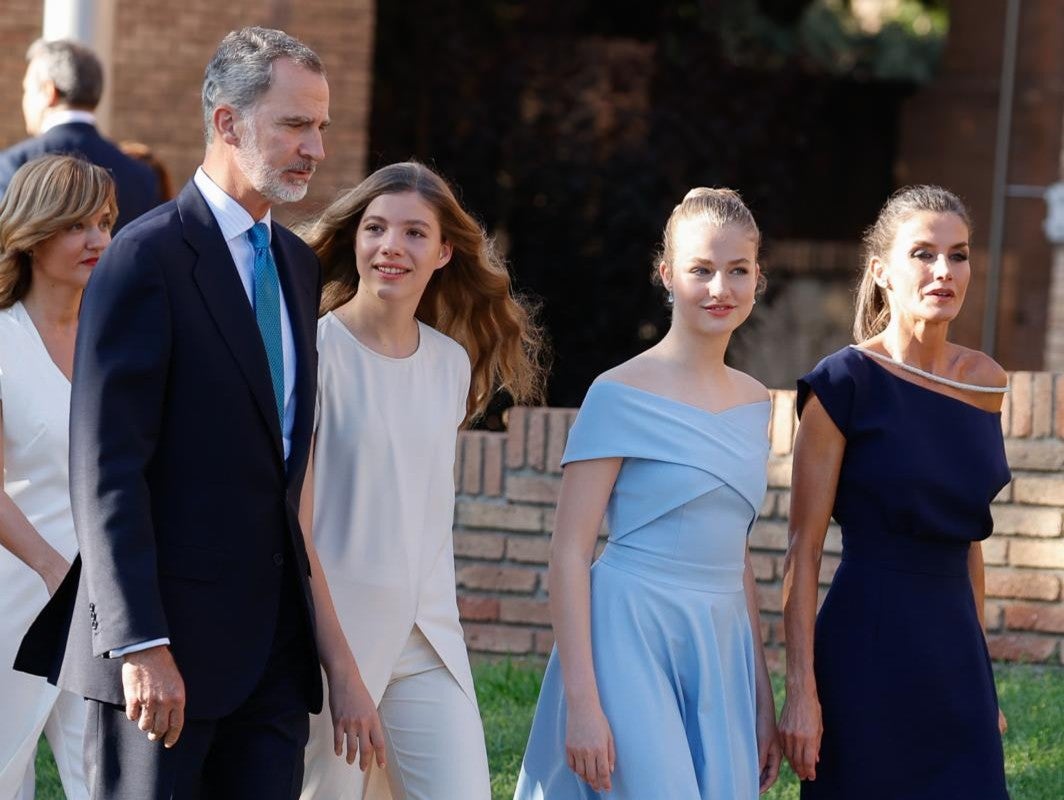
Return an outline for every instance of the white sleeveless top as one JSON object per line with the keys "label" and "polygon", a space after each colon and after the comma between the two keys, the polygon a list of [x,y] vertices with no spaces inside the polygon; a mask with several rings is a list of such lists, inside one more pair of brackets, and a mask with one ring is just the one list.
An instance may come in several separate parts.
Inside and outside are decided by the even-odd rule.
{"label": "white sleeveless top", "polygon": [[314,472],[314,539],[342,625],[371,696],[379,704],[397,659],[416,624],[472,701],[477,703],[457,606],[452,531],[455,495],[454,470],[457,430],[464,416],[470,379],[470,360],[460,344],[419,321],[419,348],[408,358],[391,358],[365,347],[334,314],[328,313],[319,321],[317,342],[319,363]]}

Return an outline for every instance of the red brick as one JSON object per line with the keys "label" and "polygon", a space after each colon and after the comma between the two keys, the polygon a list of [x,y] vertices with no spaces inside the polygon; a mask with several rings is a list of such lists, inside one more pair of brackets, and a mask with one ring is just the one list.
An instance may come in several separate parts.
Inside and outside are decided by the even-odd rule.
{"label": "red brick", "polygon": [[467,431],[459,435],[463,453],[462,458],[462,481],[460,493],[465,494],[479,494],[481,490],[481,476],[482,464],[483,432]]}
{"label": "red brick", "polygon": [[763,519],[772,518],[776,515],[777,498],[780,492],[770,490],[766,492],[759,513],[759,517]]}
{"label": "red brick", "polygon": [[525,465],[525,445],[528,416],[528,409],[524,407],[513,407],[507,411],[506,466],[510,469],[516,469]]}
{"label": "red brick", "polygon": [[546,469],[553,474],[561,474],[561,460],[567,439],[569,429],[576,413],[566,409],[552,409],[549,415],[548,424],[548,433],[546,459]]}
{"label": "red brick", "polygon": [[1057,640],[1053,638],[1023,633],[1009,633],[1007,634],[989,634],[987,638],[990,654],[994,659],[1017,662],[1033,662],[1037,663],[1049,661],[1057,650]]}
{"label": "red brick", "polygon": [[776,517],[783,520],[788,520],[791,500],[791,491],[784,491],[779,493],[779,496],[777,502]]}
{"label": "red brick", "polygon": [[533,631],[526,628],[518,628],[510,626],[475,623],[464,624],[465,640],[468,648],[472,651],[493,653],[516,654],[527,654],[532,651],[533,641]]}
{"label": "red brick", "polygon": [[557,501],[561,483],[561,478],[544,475],[512,475],[508,477],[506,495],[509,500],[516,502],[541,503],[554,505]]}
{"label": "red brick", "polygon": [[984,627],[987,632],[1001,631],[1003,629],[1004,615],[1004,609],[1002,604],[997,602],[988,602],[984,604]]}
{"label": "red brick", "polygon": [[1038,567],[1053,569],[1064,569],[1064,541],[1021,541],[1014,541],[1010,551],[1010,563],[1014,566]]}
{"label": "red brick", "polygon": [[781,645],[785,645],[786,641],[786,631],[784,623],[782,619],[772,621],[772,641],[776,644]]}
{"label": "red brick", "polygon": [[757,588],[759,604],[759,609],[763,612],[769,612],[782,613],[782,588],[777,584],[759,584]]}
{"label": "red brick", "polygon": [[1049,436],[1052,430],[1053,416],[1052,392],[1053,388],[1053,376],[1047,372],[1035,373],[1033,382],[1032,437],[1039,437]]}
{"label": "red brick", "polygon": [[492,432],[486,435],[484,442],[483,463],[483,494],[490,497],[497,497],[502,494],[503,476],[503,449],[506,435]]}
{"label": "red brick", "polygon": [[534,635],[534,652],[543,655],[549,655],[553,649],[554,643],[554,636],[552,628],[545,630],[537,630]]}
{"label": "red brick", "polygon": [[825,538],[823,548],[824,553],[837,554],[841,554],[842,550],[842,539],[840,527],[833,523],[828,526]]}
{"label": "red brick", "polygon": [[788,390],[777,390],[772,392],[772,409],[770,439],[772,453],[779,455],[787,455],[791,453],[795,429],[795,392]]}
{"label": "red brick", "polygon": [[754,525],[749,538],[749,545],[752,549],[769,550],[786,550],[788,542],[788,534],[787,525],[782,522],[759,519]]}
{"label": "red brick", "polygon": [[1013,501],[1019,503],[1028,503],[1061,507],[1064,506],[1064,475],[1044,476],[1022,475],[1014,479]]}
{"label": "red brick", "polygon": [[769,458],[767,467],[768,485],[773,488],[778,488],[789,489],[791,484],[792,461],[790,457],[773,456]]}
{"label": "red brick", "polygon": [[784,673],[786,666],[785,652],[783,648],[774,646],[765,649],[765,656],[766,664],[770,672],[775,673]]}
{"label": "red brick", "polygon": [[992,502],[996,504],[1012,502],[1014,487],[1014,481],[1011,481],[1005,485]]}
{"label": "red brick", "polygon": [[755,578],[759,581],[772,581],[775,577],[775,558],[769,555],[758,553],[751,553],[750,558],[753,571]]}
{"label": "red brick", "polygon": [[818,578],[818,583],[823,586],[829,586],[841,560],[838,556],[824,555],[821,560],[821,566]]}
{"label": "red brick", "polygon": [[1053,601],[1061,599],[1060,580],[1056,575],[1029,570],[994,568],[987,568],[985,574],[987,596],[990,597]]}
{"label": "red brick", "polygon": [[495,621],[499,619],[500,611],[500,602],[498,598],[476,596],[460,595],[457,599],[461,620],[480,621]]}
{"label": "red brick", "polygon": [[510,567],[476,563],[461,566],[457,569],[456,578],[457,586],[463,588],[504,592],[527,593],[535,590],[539,575],[535,570],[518,567]]}
{"label": "red brick", "polygon": [[454,555],[459,558],[467,558],[493,560],[500,560],[504,555],[506,543],[504,534],[474,533],[460,531],[453,534],[454,542]]}
{"label": "red brick", "polygon": [[1064,634],[1064,605],[1056,604],[1014,603],[1005,606],[1005,623],[1008,628],[1014,630],[1028,630],[1049,633]]}
{"label": "red brick", "polygon": [[1031,436],[1032,428],[1033,400],[1032,395],[1033,381],[1031,372],[1017,372],[1012,374],[1011,381],[1011,387],[1010,436],[1016,438],[1027,437]]}
{"label": "red brick", "polygon": [[479,528],[487,528],[507,530],[539,531],[543,525],[542,509],[529,506],[491,503],[471,501],[457,501],[456,506],[456,525],[460,527]]}
{"label": "red brick", "polygon": [[549,604],[547,600],[519,598],[503,598],[500,603],[500,620],[504,622],[543,625],[550,625],[551,621]]}
{"label": "red brick", "polygon": [[549,409],[538,407],[529,409],[526,442],[526,461],[527,465],[541,471],[544,469],[546,454],[547,421]]}
{"label": "red brick", "polygon": [[1064,467],[1064,442],[1057,439],[1010,439],[1005,442],[1007,459],[1010,467],[1014,470],[1058,470]]}
{"label": "red brick", "polygon": [[994,533],[1047,537],[1061,536],[1063,511],[1059,508],[1009,505],[993,505]]}
{"label": "red brick", "polygon": [[1057,438],[1064,439],[1064,375],[1057,375],[1055,379],[1055,434]]}
{"label": "red brick", "polygon": [[525,563],[546,564],[549,558],[550,546],[550,538],[542,535],[513,535],[508,538],[506,546],[506,558],[510,560]]}
{"label": "red brick", "polygon": [[993,537],[981,542],[982,555],[985,565],[1003,565],[1008,563],[1008,549],[1010,542],[1007,538],[1001,537]]}

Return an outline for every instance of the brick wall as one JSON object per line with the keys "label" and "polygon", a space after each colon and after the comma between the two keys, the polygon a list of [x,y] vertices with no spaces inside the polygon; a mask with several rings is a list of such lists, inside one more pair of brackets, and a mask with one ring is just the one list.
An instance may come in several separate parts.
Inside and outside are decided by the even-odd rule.
{"label": "brick wall", "polygon": [[[249,24],[281,28],[313,47],[323,59],[329,76],[332,126],[326,138],[327,157],[318,172],[303,203],[279,207],[278,218],[288,222],[305,217],[328,202],[339,189],[352,186],[364,176],[368,139],[375,15],[374,0],[232,0],[223,4],[210,0],[185,0],[177,4],[160,0],[116,0],[111,74],[106,76],[114,91],[110,138],[140,140],[153,148],[170,170],[178,189],[191,177],[204,151],[199,93],[206,64],[221,38],[229,31]],[[0,14],[0,99],[11,112],[0,120],[0,148],[26,137],[20,107],[25,50],[41,32],[43,0],[2,0]]]}
{"label": "brick wall", "polygon": [[[458,494],[454,532],[459,604],[470,650],[484,654],[546,655],[552,644],[547,597],[546,563],[561,475],[559,462],[575,413],[573,409],[517,408],[510,411],[509,433],[467,432],[461,435],[456,471]],[[987,592],[986,613],[991,653],[996,659],[1064,663],[1064,604],[1061,591],[1064,574],[1064,472],[1064,375],[1021,372],[1012,374],[1012,390],[1003,408],[1002,421],[1013,479],[994,503],[995,535],[983,544]],[[772,664],[781,665],[784,638],[781,613],[783,556],[787,541],[791,448],[796,425],[794,391],[773,391],[769,491],[750,540],[753,566],[759,585],[763,635]],[[838,565],[842,538],[836,526],[830,526],[821,573],[822,595]]]}

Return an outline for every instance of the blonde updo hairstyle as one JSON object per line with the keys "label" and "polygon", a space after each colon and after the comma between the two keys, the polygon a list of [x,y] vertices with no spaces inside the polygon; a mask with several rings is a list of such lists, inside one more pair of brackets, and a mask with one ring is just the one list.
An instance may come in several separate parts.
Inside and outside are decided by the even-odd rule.
{"label": "blonde updo hairstyle", "polygon": [[543,334],[535,319],[535,308],[530,301],[515,294],[507,266],[482,226],[464,209],[445,180],[423,164],[411,161],[387,165],[368,176],[357,186],[343,193],[300,233],[317,255],[322,265],[324,283],[320,311],[322,315],[349,301],[356,293],[359,281],[353,244],[364,212],[373,199],[385,194],[416,192],[436,213],[443,240],[452,246],[452,256],[447,265],[433,274],[416,309],[416,318],[459,342],[468,353],[472,366],[470,391],[467,400],[467,422],[483,414],[495,392],[503,388],[517,404],[533,404],[542,401],[546,353]]}
{"label": "blonde updo hairstyle", "polygon": [[863,270],[856,294],[853,334],[856,342],[862,342],[882,332],[890,322],[890,309],[885,288],[877,284],[870,265],[873,258],[886,262],[893,246],[899,227],[912,216],[920,212],[949,213],[957,215],[967,227],[970,235],[972,231],[972,222],[966,206],[957,195],[942,187],[933,185],[913,185],[901,188],[892,195],[882,208],[874,224],[865,231],[862,241]]}
{"label": "blonde updo hairstyle", "polygon": [[[675,253],[675,243],[676,231],[681,222],[694,219],[719,228],[734,224],[745,230],[755,242],[755,252],[760,253],[761,234],[755,219],[737,191],[727,188],[696,187],[690,190],[679,204],[675,206],[664,227],[661,244],[657,252],[652,273],[652,281],[660,286],[662,282],[658,266],[663,263],[671,270]],[[759,268],[757,281],[756,294],[760,297],[767,285],[766,278]]]}
{"label": "blonde updo hairstyle", "polygon": [[118,215],[114,182],[107,170],[79,158],[62,155],[47,155],[27,162],[16,171],[0,203],[0,309],[7,309],[24,298],[29,291],[32,279],[33,249],[56,234],[103,209],[111,213],[112,220]]}

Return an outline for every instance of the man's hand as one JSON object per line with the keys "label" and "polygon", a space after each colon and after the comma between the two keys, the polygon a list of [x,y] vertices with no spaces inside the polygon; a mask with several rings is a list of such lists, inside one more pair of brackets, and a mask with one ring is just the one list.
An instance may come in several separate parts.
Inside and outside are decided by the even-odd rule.
{"label": "man's hand", "polygon": [[184,683],[168,646],[161,645],[123,656],[122,679],[127,717],[132,721],[137,721],[139,729],[146,732],[150,741],[162,740],[165,747],[170,748],[177,742],[184,725],[185,691]]}

